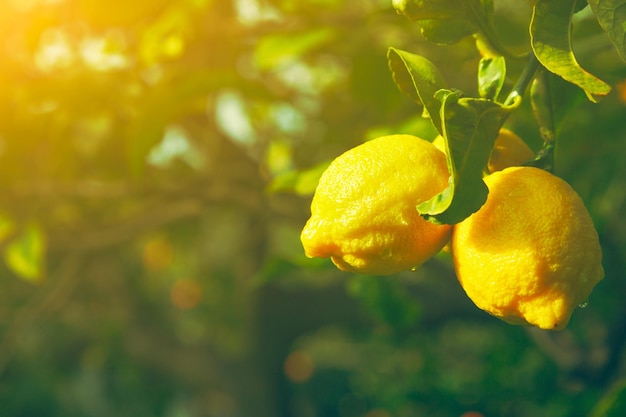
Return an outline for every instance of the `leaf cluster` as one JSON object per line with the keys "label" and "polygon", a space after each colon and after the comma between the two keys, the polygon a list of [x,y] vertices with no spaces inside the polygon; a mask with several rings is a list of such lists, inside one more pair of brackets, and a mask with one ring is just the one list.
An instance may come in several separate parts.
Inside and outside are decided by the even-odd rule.
{"label": "leaf cluster", "polygon": [[[455,224],[480,208],[487,198],[488,191],[481,179],[499,131],[511,113],[519,106],[528,86],[532,84],[531,100],[544,144],[532,165],[552,170],[555,135],[559,120],[576,102],[576,96],[568,93],[571,89],[563,88],[563,81],[583,90],[590,101],[595,102],[610,92],[611,87],[582,68],[574,56],[571,30],[576,14],[586,7],[586,3],[576,0],[561,1],[539,0],[532,5],[532,17],[529,22],[530,44],[526,55],[527,63],[510,92],[502,98],[502,92],[507,82],[507,62],[524,58],[510,53],[500,40],[494,22],[494,3],[490,0],[393,0],[395,10],[419,25],[425,38],[437,44],[448,45],[473,35],[482,58],[478,66],[478,97],[469,97],[461,92],[448,87],[437,67],[425,57],[393,48],[389,48],[388,57],[389,66],[397,87],[424,109],[423,114],[430,119],[440,135],[444,137],[450,178],[449,185],[445,190],[416,208],[426,218],[437,223]],[[621,3],[610,1],[589,2],[602,27],[609,35],[620,54],[624,56],[624,30],[626,19],[619,17]]]}

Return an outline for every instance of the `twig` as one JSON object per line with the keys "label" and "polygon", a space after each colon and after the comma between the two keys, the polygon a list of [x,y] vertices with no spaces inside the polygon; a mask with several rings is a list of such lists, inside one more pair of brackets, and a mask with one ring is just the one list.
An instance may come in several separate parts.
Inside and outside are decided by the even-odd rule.
{"label": "twig", "polygon": [[514,104],[518,97],[523,97],[530,83],[534,78],[537,71],[541,66],[539,62],[536,58],[534,54],[530,54],[527,62],[524,68],[522,73],[508,96],[504,103],[506,105],[510,105]]}

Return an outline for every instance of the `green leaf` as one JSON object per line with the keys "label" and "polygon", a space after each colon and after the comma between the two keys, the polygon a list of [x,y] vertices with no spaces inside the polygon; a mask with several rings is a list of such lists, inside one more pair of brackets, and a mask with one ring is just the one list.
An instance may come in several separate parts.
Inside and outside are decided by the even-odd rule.
{"label": "green leaf", "polygon": [[422,20],[418,23],[420,27],[422,35],[431,42],[441,45],[453,45],[466,37],[470,36],[476,32],[476,26],[472,24],[466,19],[460,19],[452,18],[450,19],[432,19]]}
{"label": "green leaf", "polygon": [[422,34],[431,42],[448,45],[457,42],[466,37],[479,32],[483,33],[491,41],[497,43],[492,17],[494,8],[492,0],[393,0],[392,4],[398,13],[404,15],[410,20],[416,22],[421,26]]}
{"label": "green leaf", "polygon": [[626,0],[588,0],[589,5],[596,16],[602,29],[607,32],[610,38],[623,60],[626,60]]}
{"label": "green leaf", "polygon": [[417,21],[429,19],[444,19],[457,18],[462,19],[467,17],[471,12],[471,7],[470,3],[481,3],[477,0],[393,0],[391,5],[396,9],[397,13],[402,14],[412,21]]}
{"label": "green leaf", "polygon": [[394,48],[389,48],[387,56],[389,65],[394,81],[400,90],[412,99],[419,104],[424,106],[425,114],[430,117],[435,127],[441,135],[443,131],[441,125],[440,112],[441,102],[435,98],[435,93],[439,90],[446,88],[446,84],[442,76],[436,66],[430,61],[424,57]]}
{"label": "green leaf", "polygon": [[505,106],[487,99],[477,98],[460,98],[460,93],[442,89],[438,94],[442,102],[441,115],[443,123],[448,167],[451,174],[449,186],[442,192],[417,207],[418,211],[428,220],[440,224],[456,224],[478,210],[486,200],[489,191],[481,178],[500,129],[509,113],[519,105],[519,100],[512,106]]}
{"label": "green leaf", "polygon": [[10,269],[22,278],[31,282],[38,282],[42,280],[44,275],[44,271],[45,237],[41,229],[36,224],[29,224],[9,243],[4,252],[5,262]]}
{"label": "green leaf", "polygon": [[368,310],[375,318],[392,327],[397,329],[401,329],[415,324],[420,315],[420,311],[419,307],[407,292],[399,280],[386,277],[363,275],[355,275],[348,283],[347,289],[350,296],[361,301]]}
{"label": "green leaf", "polygon": [[626,379],[622,379],[615,383],[597,404],[591,412],[590,417],[621,417],[626,415]]}
{"label": "green leaf", "polygon": [[501,56],[494,57],[486,57],[481,59],[479,63],[478,80],[478,89],[481,97],[496,101],[501,91],[505,81],[506,71],[506,65],[505,58]]}
{"label": "green leaf", "polygon": [[331,28],[321,28],[316,30],[299,33],[269,35],[261,38],[255,50],[254,57],[254,62],[258,68],[263,70],[270,69],[287,59],[295,58],[300,56],[331,41],[335,35],[335,30]]}
{"label": "green leaf", "polygon": [[585,91],[589,100],[596,102],[603,96],[607,95],[611,89],[609,85],[586,71],[579,65],[574,56],[571,44],[571,19],[576,8],[577,0],[538,0],[533,8],[533,14],[531,22],[531,42],[534,53],[541,64],[550,71],[560,76],[567,81],[577,85]]}
{"label": "green leaf", "polygon": [[14,222],[7,216],[4,213],[0,213],[0,242],[2,242],[13,234],[15,227]]}
{"label": "green leaf", "polygon": [[225,72],[190,71],[185,73],[184,79],[174,83],[162,83],[149,90],[135,105],[142,110],[132,119],[128,127],[128,139],[124,144],[127,166],[133,176],[139,178],[144,174],[147,163],[147,158],[153,148],[163,140],[169,124],[178,120],[179,115],[189,111],[189,107],[206,97],[208,93],[223,89],[223,86],[228,85],[236,79],[233,75]]}
{"label": "green leaf", "polygon": [[565,81],[561,78],[549,72],[543,72],[533,80],[530,89],[530,99],[532,108],[539,125],[541,129],[547,129],[556,134],[557,134],[565,118],[572,115],[572,111],[584,101],[585,97],[581,90],[572,84]]}
{"label": "green leaf", "polygon": [[299,195],[309,195],[314,193],[320,178],[323,173],[329,165],[331,161],[326,161],[306,170],[295,170],[289,171],[275,177],[270,183],[267,188],[267,192],[271,193],[286,192],[293,192]]}

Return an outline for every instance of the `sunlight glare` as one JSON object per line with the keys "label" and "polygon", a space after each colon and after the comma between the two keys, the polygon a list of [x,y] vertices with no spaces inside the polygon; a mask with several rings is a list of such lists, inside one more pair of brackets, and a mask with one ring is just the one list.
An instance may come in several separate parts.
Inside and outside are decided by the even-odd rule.
{"label": "sunlight glare", "polygon": [[170,297],[173,304],[178,308],[186,310],[196,307],[202,299],[202,289],[200,285],[196,280],[190,279],[178,279],[172,286],[170,292]]}
{"label": "sunlight glare", "polygon": [[58,69],[63,69],[68,67],[74,63],[75,59],[75,53],[71,44],[69,38],[65,32],[59,28],[51,28],[44,31],[41,36],[39,47],[35,54],[35,64],[42,72],[49,72]]}
{"label": "sunlight glare", "polygon": [[256,135],[253,128],[243,99],[236,91],[226,90],[219,95],[216,101],[216,106],[215,115],[218,125],[224,133],[239,143],[248,145],[253,144],[256,140]]}
{"label": "sunlight glare", "polygon": [[261,5],[258,0],[236,0],[235,6],[239,22],[244,25],[252,25],[263,22],[280,20],[281,16],[277,10],[266,5]]}
{"label": "sunlight glare", "polygon": [[202,156],[193,145],[186,131],[180,126],[173,125],[166,128],[163,138],[157,145],[153,147],[147,157],[148,164],[158,167],[166,167],[170,165],[177,159],[181,160],[191,167],[197,169],[201,167],[203,163]]}
{"label": "sunlight glare", "polygon": [[150,239],[144,246],[142,255],[143,263],[146,269],[157,272],[165,270],[172,265],[174,257],[174,251],[172,245],[166,237],[162,236],[157,236]]}
{"label": "sunlight glare", "polygon": [[273,105],[270,110],[274,120],[279,129],[284,132],[290,134],[300,133],[306,131],[306,117],[302,112],[290,104],[282,102],[284,103],[278,103]]}
{"label": "sunlight glare", "polygon": [[294,382],[306,382],[311,378],[315,370],[315,365],[313,359],[310,354],[302,350],[298,350],[291,353],[284,361],[284,372],[289,379]]}
{"label": "sunlight glare", "polygon": [[90,37],[83,39],[80,45],[80,54],[83,61],[88,67],[97,71],[108,71],[126,68],[128,65],[128,59],[123,53],[125,41],[122,34],[111,31],[104,37]]}

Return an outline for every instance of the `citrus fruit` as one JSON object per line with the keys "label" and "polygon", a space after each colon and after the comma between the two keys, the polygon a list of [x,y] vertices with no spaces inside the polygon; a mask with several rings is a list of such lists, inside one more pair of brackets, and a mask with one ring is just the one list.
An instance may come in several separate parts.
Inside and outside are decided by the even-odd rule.
{"label": "citrus fruit", "polygon": [[597,233],[590,217],[580,197],[565,181],[545,171],[531,167],[511,167],[483,178],[490,191],[487,200],[480,210],[454,226],[452,241],[453,260],[458,279],[470,299],[481,309],[512,324],[528,324],[544,329],[562,330],[567,324],[575,307],[586,302],[593,288],[605,275],[600,261],[602,256]]}
{"label": "citrus fruit", "polygon": [[438,252],[448,242],[452,228],[447,225],[436,225],[425,220],[419,215],[416,206],[437,194],[447,187],[449,175],[444,154],[427,141],[411,135],[391,135],[378,138],[357,146],[336,158],[322,175],[311,203],[311,215],[300,236],[307,257],[330,257],[334,264],[341,270],[381,275],[394,273],[416,267]]}
{"label": "citrus fruit", "polygon": [[[509,129],[503,128],[500,131],[490,155],[487,168],[488,172],[491,173],[502,170],[508,167],[514,166],[518,166],[534,158],[534,153],[521,138]],[[445,145],[443,136],[437,136],[433,142],[434,145],[443,152],[445,152]]]}
{"label": "citrus fruit", "polygon": [[534,158],[534,153],[520,137],[508,129],[504,128],[500,131],[492,150],[488,164],[488,171],[492,173],[514,166],[518,166]]}

